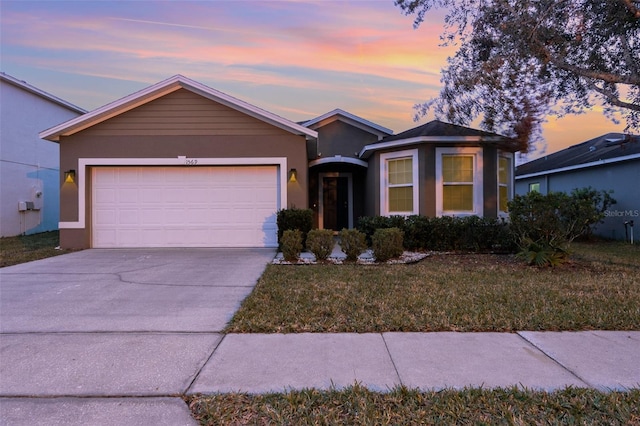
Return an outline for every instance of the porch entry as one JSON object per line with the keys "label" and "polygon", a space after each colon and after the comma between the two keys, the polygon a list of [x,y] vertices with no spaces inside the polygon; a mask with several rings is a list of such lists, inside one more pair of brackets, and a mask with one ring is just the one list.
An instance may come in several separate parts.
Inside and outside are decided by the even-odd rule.
{"label": "porch entry", "polygon": [[319,198],[320,202],[319,215],[319,227],[322,229],[330,229],[338,231],[344,228],[353,228],[353,204],[352,181],[351,173],[321,173],[319,181]]}

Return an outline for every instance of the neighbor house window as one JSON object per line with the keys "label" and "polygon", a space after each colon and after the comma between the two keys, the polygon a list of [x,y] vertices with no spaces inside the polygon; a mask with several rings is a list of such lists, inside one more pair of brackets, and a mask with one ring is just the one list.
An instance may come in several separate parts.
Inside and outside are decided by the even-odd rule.
{"label": "neighbor house window", "polygon": [[380,155],[381,178],[381,215],[405,215],[418,214],[418,177],[417,150],[407,150],[403,151],[383,154]]}
{"label": "neighbor house window", "polygon": [[436,197],[436,214],[441,215],[482,215],[482,148],[437,148],[436,153],[436,174],[437,178]]}
{"label": "neighbor house window", "polygon": [[512,195],[512,186],[511,182],[512,178],[512,159],[506,156],[500,155],[498,159],[498,207],[499,213],[504,214],[508,213],[508,202]]}
{"label": "neighbor house window", "polygon": [[529,186],[529,192],[540,192],[540,183],[538,182],[534,183],[530,183]]}

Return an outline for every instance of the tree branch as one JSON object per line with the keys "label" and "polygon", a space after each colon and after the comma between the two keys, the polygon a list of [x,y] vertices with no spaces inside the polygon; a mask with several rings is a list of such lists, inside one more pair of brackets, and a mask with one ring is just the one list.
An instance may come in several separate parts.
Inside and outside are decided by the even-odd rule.
{"label": "tree branch", "polygon": [[608,83],[633,85],[640,86],[640,75],[627,75],[627,76],[600,71],[595,71],[590,69],[572,65],[550,54],[549,57],[549,61],[555,66],[560,69],[571,72],[580,76],[592,79],[600,80]]}
{"label": "tree branch", "polygon": [[631,110],[640,112],[640,105],[628,102],[623,101],[616,96],[608,90],[604,88],[597,86],[593,80],[588,80],[587,82],[590,88],[599,93],[606,98],[607,102],[615,106]]}
{"label": "tree branch", "polygon": [[636,19],[640,19],[640,8],[636,7],[633,1],[631,0],[619,0],[629,11]]}

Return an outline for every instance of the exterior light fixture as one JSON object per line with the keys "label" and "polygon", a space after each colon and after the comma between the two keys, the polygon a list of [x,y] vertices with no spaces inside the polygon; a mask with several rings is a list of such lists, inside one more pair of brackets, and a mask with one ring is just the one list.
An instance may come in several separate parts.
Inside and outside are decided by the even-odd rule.
{"label": "exterior light fixture", "polygon": [[64,173],[64,183],[75,183],[76,171],[73,169],[71,169],[65,172]]}
{"label": "exterior light fixture", "polygon": [[295,183],[296,181],[297,183],[297,171],[295,168],[291,168],[289,172],[289,182]]}

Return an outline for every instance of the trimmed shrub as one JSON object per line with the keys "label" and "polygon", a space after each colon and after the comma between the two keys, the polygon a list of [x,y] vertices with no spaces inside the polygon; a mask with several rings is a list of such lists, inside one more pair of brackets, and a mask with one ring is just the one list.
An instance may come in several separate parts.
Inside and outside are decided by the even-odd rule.
{"label": "trimmed shrub", "polygon": [[288,209],[283,209],[278,211],[277,216],[278,238],[278,242],[282,248],[282,239],[284,231],[296,229],[301,231],[302,235],[302,242],[304,247],[307,235],[313,226],[313,211],[310,209],[303,209],[292,208]]}
{"label": "trimmed shrub", "polygon": [[281,243],[283,256],[286,261],[294,262],[298,260],[303,247],[302,240],[302,232],[296,229],[284,231],[282,236]]}
{"label": "trimmed shrub", "polygon": [[342,229],[339,234],[341,250],[346,254],[346,261],[356,261],[360,254],[367,249],[366,239],[365,234],[355,229]]}
{"label": "trimmed shrub", "polygon": [[418,250],[496,252],[512,253],[516,251],[515,237],[505,220],[484,218],[476,216],[456,217],[447,216],[431,218],[417,215],[405,217],[400,216],[386,217],[360,217],[358,224],[358,229],[367,234],[370,242],[375,230],[395,227],[403,231],[403,245],[406,250]]}
{"label": "trimmed shrub", "polygon": [[406,218],[403,229],[404,233],[403,244],[406,249],[412,251],[422,249],[426,249],[430,244],[432,238],[433,226],[429,218],[425,216],[413,215]]}
{"label": "trimmed shrub", "polygon": [[366,241],[368,245],[372,245],[372,237],[377,229],[385,229],[395,227],[401,229],[403,229],[405,222],[404,216],[395,215],[393,216],[373,216],[359,217],[356,229],[364,233],[366,237]]}
{"label": "trimmed shrub", "polygon": [[380,262],[386,262],[387,260],[401,256],[403,252],[403,232],[397,227],[389,228],[377,229],[372,236],[372,248],[375,259]]}
{"label": "trimmed shrub", "polygon": [[306,248],[314,254],[317,260],[326,260],[331,253],[335,244],[332,230],[318,229],[314,229],[309,232],[307,236]]}

